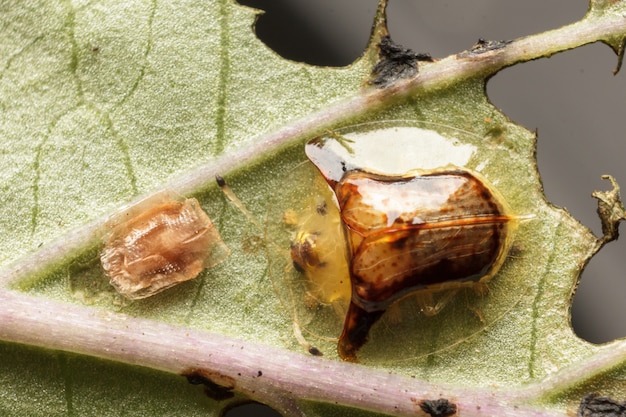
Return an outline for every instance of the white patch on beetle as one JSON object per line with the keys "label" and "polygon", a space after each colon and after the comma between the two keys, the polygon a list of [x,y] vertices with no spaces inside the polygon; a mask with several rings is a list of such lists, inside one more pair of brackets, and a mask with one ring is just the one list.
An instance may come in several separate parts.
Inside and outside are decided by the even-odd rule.
{"label": "white patch on beetle", "polygon": [[[307,147],[307,156],[320,170],[330,172],[336,170],[338,161],[342,161],[348,170],[361,167],[365,167],[368,171],[389,175],[400,175],[418,168],[422,170],[436,169],[447,166],[463,167],[467,165],[477,149],[474,145],[463,143],[456,137],[446,137],[436,131],[415,126],[390,126],[386,124],[371,123],[350,127],[350,131],[338,130],[341,140],[335,140],[334,136],[329,136],[325,142],[323,152],[317,153],[315,147]],[[329,154],[334,154],[335,158],[329,158]],[[351,146],[352,142],[359,146]]]}

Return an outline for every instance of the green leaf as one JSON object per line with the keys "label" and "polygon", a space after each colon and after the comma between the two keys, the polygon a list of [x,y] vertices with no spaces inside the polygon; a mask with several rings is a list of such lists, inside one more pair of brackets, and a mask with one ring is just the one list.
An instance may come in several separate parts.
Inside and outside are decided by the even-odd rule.
{"label": "green leaf", "polygon": [[[460,409],[547,415],[573,414],[585,393],[596,391],[619,398],[626,398],[626,346],[618,341],[609,350],[577,339],[569,324],[569,302],[585,262],[611,237],[597,238],[565,211],[546,202],[535,162],[536,136],[507,119],[485,96],[485,81],[501,68],[600,40],[614,47],[625,39],[624,2],[594,2],[587,17],[569,27],[504,44],[481,47],[433,63],[419,62],[419,74],[378,89],[368,82],[377,58],[377,44],[386,33],[383,3],[379,9],[370,45],[360,60],[345,68],[321,68],[284,60],[264,46],[252,32],[256,11],[225,0],[198,3],[14,4],[0,4],[0,156],[1,212],[0,331],[0,409],[4,414],[41,416],[218,415],[229,405],[249,397],[292,415],[365,415],[371,413],[413,414],[422,400],[449,397]],[[292,204],[285,195],[309,196],[315,186],[302,170],[304,140],[326,130],[357,123],[392,119],[407,121],[452,137],[473,150],[465,164],[491,180],[517,215],[529,217],[521,222],[511,254],[483,297],[464,290],[437,317],[424,317],[405,299],[395,320],[392,314],[372,330],[370,341],[359,354],[363,365],[344,364],[336,357],[336,341],[307,338],[326,354],[320,359],[305,354],[293,335],[291,303],[299,299],[284,299],[283,265],[290,263],[288,244],[275,236]],[[108,216],[162,190],[198,198],[231,249],[230,258],[191,281],[144,300],[128,302],[112,290],[98,263]],[[235,390],[235,399],[213,400],[176,373],[195,375],[209,389]],[[251,214],[253,221],[230,202],[215,184],[214,174],[222,174]],[[623,209],[605,221],[613,231],[623,216]],[[616,191],[609,199],[609,206],[622,207]]]}

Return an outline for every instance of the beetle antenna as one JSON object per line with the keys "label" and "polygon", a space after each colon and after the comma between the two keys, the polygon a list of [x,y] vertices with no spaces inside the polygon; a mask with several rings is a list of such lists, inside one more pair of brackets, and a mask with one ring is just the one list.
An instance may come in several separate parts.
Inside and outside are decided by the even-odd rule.
{"label": "beetle antenna", "polygon": [[316,347],[312,345],[305,339],[303,335],[300,327],[298,323],[294,319],[293,324],[293,332],[296,339],[301,346],[309,353],[314,356],[323,356],[323,352],[322,352]]}
{"label": "beetle antenna", "polygon": [[263,228],[256,218],[251,214],[249,210],[245,207],[243,203],[237,196],[226,182],[224,178],[218,174],[215,177],[215,178],[218,185],[227,198],[255,225],[262,231]]}

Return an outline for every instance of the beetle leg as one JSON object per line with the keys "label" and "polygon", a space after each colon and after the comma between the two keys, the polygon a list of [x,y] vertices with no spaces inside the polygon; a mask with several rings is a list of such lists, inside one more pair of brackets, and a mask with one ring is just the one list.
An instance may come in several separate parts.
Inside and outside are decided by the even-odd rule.
{"label": "beetle leg", "polygon": [[489,288],[487,284],[487,283],[482,282],[478,282],[474,284],[473,288],[476,295],[482,297],[486,296],[489,292]]}
{"label": "beetle leg", "polygon": [[[474,293],[478,296],[483,297],[487,295],[489,291],[488,283],[479,282],[474,284],[473,289]],[[479,319],[482,324],[486,321],[482,312],[479,308],[470,306],[469,309]]]}
{"label": "beetle leg", "polygon": [[312,345],[305,339],[303,335],[300,326],[295,319],[293,322],[293,332],[296,339],[301,346],[309,353],[314,356],[323,356],[323,353],[316,347]]}
{"label": "beetle leg", "polygon": [[475,307],[469,306],[468,308],[478,319],[481,323],[485,323],[485,319],[484,315],[480,309]]}
{"label": "beetle leg", "polygon": [[220,175],[216,175],[216,181],[218,185],[226,197],[230,200],[233,205],[247,217],[249,221],[257,227],[260,231],[264,230],[262,225],[260,223],[250,212],[243,203],[226,182]]}
{"label": "beetle leg", "polygon": [[442,297],[435,302],[432,292],[424,292],[416,294],[418,304],[423,314],[427,316],[434,316],[438,314],[458,293],[458,289],[452,289],[445,291]]}

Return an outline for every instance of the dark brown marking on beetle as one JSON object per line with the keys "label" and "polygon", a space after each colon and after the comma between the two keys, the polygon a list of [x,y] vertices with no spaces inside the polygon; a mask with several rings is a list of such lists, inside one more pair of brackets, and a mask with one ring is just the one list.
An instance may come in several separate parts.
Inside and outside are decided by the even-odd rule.
{"label": "dark brown marking on beetle", "polygon": [[339,355],[342,359],[347,361],[356,362],[356,352],[367,342],[370,328],[375,323],[380,319],[384,311],[380,311],[368,312],[351,302],[349,309],[343,331],[338,343],[338,351]]}
{"label": "dark brown marking on beetle", "polygon": [[[368,311],[385,310],[389,305],[410,293],[438,284],[453,282],[477,282],[488,272],[490,267],[500,254],[498,225],[486,223],[466,227],[463,233],[458,232],[458,225],[439,229],[418,231],[406,230],[395,232],[391,237],[392,241],[402,240],[409,242],[404,247],[409,248],[414,247],[420,240],[433,242],[429,247],[421,248],[414,260],[406,258],[405,252],[398,253],[397,247],[393,247],[394,251],[386,255],[384,261],[379,261],[376,266],[362,263],[359,257],[352,258],[351,275],[353,286],[353,301],[359,304]],[[381,281],[372,277],[387,273],[394,261],[404,266],[396,266],[398,279]],[[367,256],[370,251],[381,250],[376,239],[361,245],[361,256]],[[456,256],[467,251],[473,252],[472,256]],[[485,237],[481,243],[472,240],[477,236]],[[425,265],[420,265],[420,253],[423,260],[429,262]],[[364,269],[368,271],[367,275],[363,274]],[[388,234],[382,238],[390,238]]]}
{"label": "dark brown marking on beetle", "polygon": [[398,80],[411,78],[418,74],[418,61],[427,61],[432,62],[433,60],[430,54],[421,53],[417,53],[396,43],[388,36],[384,36],[378,44],[379,50],[379,60],[372,70],[370,83],[379,88],[384,88],[389,86]]}
{"label": "dark brown marking on beetle", "polygon": [[323,262],[320,261],[318,252],[315,250],[316,246],[316,240],[318,235],[314,233],[306,235],[305,238],[291,243],[291,257],[297,270],[300,272],[304,271],[308,267],[318,267],[323,266]]}
{"label": "dark brown marking on beetle", "polygon": [[294,268],[297,272],[302,274],[305,273],[305,269],[304,268],[298,261],[294,260],[293,259],[292,264]]}
{"label": "dark brown marking on beetle", "polygon": [[444,398],[442,398],[435,400],[425,400],[418,402],[421,409],[432,417],[448,417],[453,415],[457,413],[457,408],[455,404]]}
{"label": "dark brown marking on beetle", "polygon": [[579,417],[626,417],[626,402],[620,402],[608,397],[602,397],[595,393],[587,394],[582,400],[577,415]]}
{"label": "dark brown marking on beetle", "polygon": [[236,385],[234,378],[218,373],[220,372],[199,368],[190,368],[181,373],[182,376],[186,377],[189,383],[195,385],[203,385],[205,394],[216,401],[220,401],[232,398],[234,396],[234,392],[232,392]]}
{"label": "dark brown marking on beetle", "polygon": [[404,250],[408,242],[408,239],[406,238],[400,238],[393,240],[391,243],[392,248],[396,250]]}
{"label": "dark brown marking on beetle", "polygon": [[327,202],[325,201],[321,202],[323,203],[318,204],[316,208],[316,212],[321,216],[326,216],[328,212]]}

